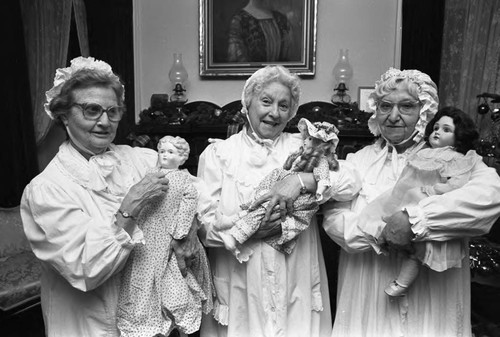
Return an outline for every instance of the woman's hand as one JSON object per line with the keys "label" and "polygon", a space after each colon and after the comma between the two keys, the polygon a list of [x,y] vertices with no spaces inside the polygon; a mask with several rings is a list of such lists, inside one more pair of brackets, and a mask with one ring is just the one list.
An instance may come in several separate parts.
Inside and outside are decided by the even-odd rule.
{"label": "woman's hand", "polygon": [[183,277],[186,277],[187,273],[187,269],[190,267],[193,261],[196,257],[200,248],[198,244],[197,233],[197,229],[198,227],[196,218],[195,220],[194,218],[189,232],[185,238],[179,240],[173,239],[171,243],[171,247],[176,257],[179,268]]}
{"label": "woman's hand", "polygon": [[385,246],[391,249],[402,251],[413,252],[413,248],[411,244],[414,234],[411,229],[411,225],[408,214],[404,211],[399,211],[391,215],[383,218],[383,221],[387,223],[378,239],[380,246]]}
{"label": "woman's hand", "polygon": [[137,217],[144,206],[152,200],[168,191],[168,186],[169,180],[165,178],[165,174],[160,172],[148,173],[143,179],[131,187],[129,191],[124,198],[120,207],[121,209],[130,213],[135,217]]}
{"label": "woman's hand", "polygon": [[300,182],[295,175],[291,175],[275,183],[269,192],[263,195],[250,205],[249,211],[252,211],[265,202],[270,201],[266,207],[266,213],[263,219],[263,223],[268,222],[275,207],[278,207],[281,217],[281,221],[285,221],[286,215],[293,212],[293,203],[300,194],[301,186]]}
{"label": "woman's hand", "polygon": [[269,220],[262,220],[258,230],[254,234],[251,238],[259,239],[263,239],[277,235],[281,235],[282,231],[281,222],[281,213],[277,210],[271,214]]}

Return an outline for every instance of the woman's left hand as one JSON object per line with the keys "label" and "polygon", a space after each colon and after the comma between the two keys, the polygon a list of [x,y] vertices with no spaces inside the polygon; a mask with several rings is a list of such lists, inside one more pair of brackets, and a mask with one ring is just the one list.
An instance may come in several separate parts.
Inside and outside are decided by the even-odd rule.
{"label": "woman's left hand", "polygon": [[173,251],[176,257],[179,268],[183,277],[187,276],[187,270],[191,265],[193,261],[196,257],[198,253],[199,247],[197,243],[197,221],[198,220],[194,219],[190,230],[186,237],[180,240],[172,239],[171,246]]}
{"label": "woman's left hand", "polygon": [[293,174],[275,183],[269,192],[263,195],[250,205],[249,211],[253,210],[268,200],[269,202],[266,208],[266,213],[263,219],[263,223],[269,220],[275,206],[279,207],[280,217],[281,215],[281,221],[285,221],[286,215],[293,211],[293,203],[300,194],[301,185],[299,180]]}
{"label": "woman's left hand", "polygon": [[411,239],[413,238],[414,234],[411,229],[411,225],[408,214],[404,211],[399,211],[391,215],[383,218],[383,220],[386,224],[378,240],[379,244],[388,246],[390,248],[397,250],[407,251],[411,252],[412,250]]}
{"label": "woman's left hand", "polygon": [[258,229],[251,238],[258,239],[263,239],[274,236],[281,235],[282,232],[281,219],[280,213],[276,211],[277,212],[272,212],[270,217],[267,221],[262,220]]}

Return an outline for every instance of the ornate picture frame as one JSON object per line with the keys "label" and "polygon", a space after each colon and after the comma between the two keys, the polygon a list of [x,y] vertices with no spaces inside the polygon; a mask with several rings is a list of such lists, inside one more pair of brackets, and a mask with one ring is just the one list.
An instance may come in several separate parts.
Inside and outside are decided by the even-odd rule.
{"label": "ornate picture frame", "polygon": [[[258,10],[253,13],[252,0],[199,0],[199,49],[200,59],[199,73],[201,77],[238,77],[249,76],[256,70],[268,64],[281,64],[300,76],[314,76],[316,69],[317,2],[317,0],[268,0],[262,1],[269,6],[264,12]],[[269,30],[264,31],[251,13],[270,20]],[[275,43],[270,43],[269,34],[273,36]]]}

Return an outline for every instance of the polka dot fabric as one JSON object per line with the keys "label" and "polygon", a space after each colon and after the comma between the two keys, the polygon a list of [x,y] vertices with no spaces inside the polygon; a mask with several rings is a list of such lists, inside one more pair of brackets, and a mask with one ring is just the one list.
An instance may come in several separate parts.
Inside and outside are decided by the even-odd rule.
{"label": "polka dot fabric", "polygon": [[212,298],[214,291],[207,258],[201,242],[196,238],[196,243],[199,247],[198,254],[189,266],[187,276],[183,277],[178,266],[176,257],[171,248],[172,239],[182,239],[189,233],[196,210],[198,193],[192,183],[193,178],[186,170],[163,170],[169,180],[169,189],[167,193],[145,206],[138,219],[138,225],[144,233],[145,244],[135,247],[123,270],[118,307],[118,328],[123,336],[139,336],[150,337],[159,333],[167,335],[175,328],[187,334],[197,331],[200,326],[202,312],[209,313],[213,305]]}

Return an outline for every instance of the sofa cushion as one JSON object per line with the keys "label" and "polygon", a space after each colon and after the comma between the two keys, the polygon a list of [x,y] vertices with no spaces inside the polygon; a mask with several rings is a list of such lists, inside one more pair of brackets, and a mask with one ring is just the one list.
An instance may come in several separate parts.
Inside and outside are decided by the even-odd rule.
{"label": "sofa cushion", "polygon": [[12,208],[0,208],[0,258],[17,254],[22,252],[31,251],[31,249],[23,229],[20,213],[20,207],[19,206]]}
{"label": "sofa cushion", "polygon": [[0,258],[0,309],[6,311],[22,305],[24,303],[40,296],[40,288],[41,266],[40,262],[32,252],[22,252],[13,256]]}

